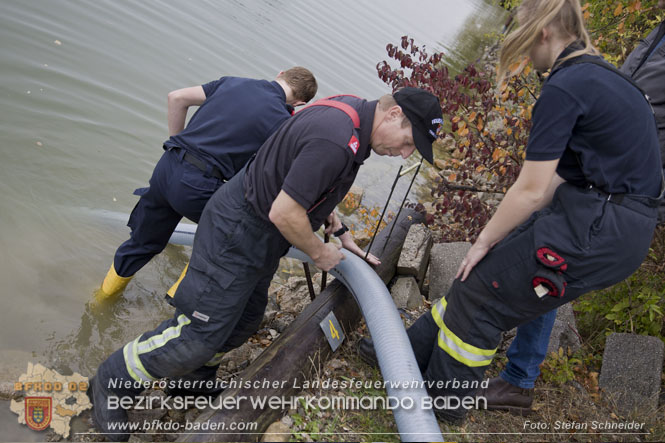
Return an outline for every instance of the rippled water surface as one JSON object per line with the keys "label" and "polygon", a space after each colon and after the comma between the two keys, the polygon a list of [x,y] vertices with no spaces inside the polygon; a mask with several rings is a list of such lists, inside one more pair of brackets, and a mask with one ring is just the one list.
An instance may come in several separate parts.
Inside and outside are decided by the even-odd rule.
{"label": "rippled water surface", "polygon": [[[73,369],[89,376],[101,359],[130,339],[152,327],[171,312],[161,300],[166,289],[176,279],[187,258],[185,249],[171,246],[138,274],[120,302],[111,308],[93,313],[87,305],[110,265],[115,248],[128,236],[124,218],[109,213],[128,214],[137,200],[131,191],[146,184],[167,137],[166,94],[173,89],[200,84],[227,74],[271,79],[282,69],[301,64],[315,72],[320,85],[318,97],[339,93],[350,93],[373,99],[391,91],[376,76],[375,65],[386,58],[385,45],[407,34],[429,48],[451,53],[460,62],[475,55],[468,52],[468,36],[497,30],[502,15],[482,1],[428,0],[408,1],[392,0],[315,2],[300,0],[243,1],[225,0],[212,1],[6,0],[0,2],[0,95],[2,114],[0,137],[0,249],[4,258],[0,267],[2,310],[0,314],[0,356],[22,368],[30,360],[64,371]],[[356,182],[366,189],[365,204],[383,205],[400,161],[371,157]],[[400,200],[409,181],[402,180],[394,201]],[[15,381],[9,368],[4,369],[2,381]]]}

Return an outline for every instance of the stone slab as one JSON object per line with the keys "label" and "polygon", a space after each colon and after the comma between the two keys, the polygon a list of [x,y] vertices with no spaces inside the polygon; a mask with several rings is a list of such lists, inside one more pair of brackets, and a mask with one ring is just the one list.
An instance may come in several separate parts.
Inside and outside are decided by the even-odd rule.
{"label": "stone slab", "polygon": [[658,405],[665,346],[659,338],[622,333],[614,333],[607,337],[599,381],[599,385],[607,399],[614,403],[621,414],[626,415],[637,410],[641,413],[655,411]]}
{"label": "stone slab", "polygon": [[421,289],[421,293],[427,298],[429,298],[430,284],[430,273],[431,265],[428,264],[424,279],[423,280]]}
{"label": "stone slab", "polygon": [[391,289],[391,295],[397,307],[397,308],[408,309],[415,309],[422,304],[422,297],[417,282],[414,277],[409,276],[407,277],[398,277],[393,285]]}
{"label": "stone slab", "polygon": [[413,275],[421,287],[429,262],[430,253],[433,243],[431,232],[424,224],[413,224],[410,228],[407,234],[400,256],[397,266],[397,273],[401,275]]}
{"label": "stone slab", "polygon": [[[574,313],[571,304],[567,304],[558,308],[556,317],[548,343],[547,354],[558,351],[561,346],[566,352],[569,348],[573,353],[581,348],[581,343],[577,331]],[[513,328],[512,330],[504,332],[502,341],[499,349],[504,352],[510,347],[517,334],[517,328]]]}
{"label": "stone slab", "polygon": [[470,242],[453,242],[451,243],[441,243],[433,245],[430,254],[430,275],[429,300],[437,300],[445,296],[452,284],[456,273],[461,263],[471,246]]}
{"label": "stone slab", "polygon": [[581,343],[578,334],[572,305],[569,303],[558,308],[557,315],[550,337],[547,353],[557,352],[560,347],[567,351],[569,348],[573,353],[581,348]]}
{"label": "stone slab", "polygon": [[276,421],[271,424],[267,429],[261,438],[260,442],[288,442],[291,435],[291,431],[289,427],[281,421]]}

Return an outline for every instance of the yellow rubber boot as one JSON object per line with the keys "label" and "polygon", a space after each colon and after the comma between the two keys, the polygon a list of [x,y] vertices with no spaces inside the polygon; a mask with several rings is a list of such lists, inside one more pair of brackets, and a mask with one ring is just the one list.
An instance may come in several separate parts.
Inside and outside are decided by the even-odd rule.
{"label": "yellow rubber boot", "polygon": [[167,295],[172,298],[173,298],[180,283],[181,283],[185,276],[188,268],[189,263],[187,263],[180,276],[178,279],[167,292]]}
{"label": "yellow rubber boot", "polygon": [[117,274],[115,270],[113,263],[102,284],[101,289],[98,294],[98,298],[107,298],[112,296],[118,294],[123,291],[133,276],[126,277],[122,277]]}

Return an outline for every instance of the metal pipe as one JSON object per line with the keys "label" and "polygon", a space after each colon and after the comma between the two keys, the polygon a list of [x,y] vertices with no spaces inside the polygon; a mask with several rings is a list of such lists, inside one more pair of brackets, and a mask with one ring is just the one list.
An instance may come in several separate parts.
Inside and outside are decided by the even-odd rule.
{"label": "metal pipe", "polygon": [[387,200],[379,220],[377,224],[373,235],[370,243],[367,249],[364,259],[366,260],[369,254],[377,234],[384,216],[394,190],[399,179],[401,175],[400,174],[402,170],[403,166],[400,167],[394,181],[392,186]]}
{"label": "metal pipe", "polygon": [[[324,290],[327,284],[327,273],[326,271],[322,271],[321,278],[321,285],[320,283],[321,292]],[[324,243],[329,243],[330,238],[329,234],[324,234]]]}
{"label": "metal pipe", "polygon": [[[416,170],[402,201],[400,207],[396,216],[394,220],[398,220],[408,195],[417,176],[421,166],[423,162],[422,156],[420,162],[411,166],[401,173],[400,177],[406,174],[415,168]],[[389,244],[387,240],[391,237],[395,224],[393,224],[388,234],[386,242],[384,243],[384,247],[382,251],[385,250],[385,245]]]}
{"label": "metal pipe", "polygon": [[303,266],[305,274],[306,280],[307,285],[310,297],[310,300],[314,300],[316,296],[315,291],[312,280],[311,271],[310,273],[309,263],[305,262],[303,262]]}

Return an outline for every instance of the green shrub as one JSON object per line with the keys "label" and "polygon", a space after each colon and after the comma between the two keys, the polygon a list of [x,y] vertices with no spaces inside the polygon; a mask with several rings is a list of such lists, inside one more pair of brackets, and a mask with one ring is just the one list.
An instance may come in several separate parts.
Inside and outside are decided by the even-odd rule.
{"label": "green shrub", "polygon": [[564,384],[575,379],[576,371],[584,365],[580,358],[574,356],[569,352],[564,352],[563,348],[559,348],[558,352],[553,352],[546,358],[541,367],[541,372],[543,380],[547,383],[560,384],[558,385]]}
{"label": "green shrub", "polygon": [[606,336],[612,332],[621,332],[655,336],[665,341],[665,318],[663,313],[665,309],[665,275],[651,272],[643,267],[630,277],[622,282],[608,289],[593,292],[582,297],[575,305],[579,331],[586,338],[592,339],[598,332],[603,331]]}

